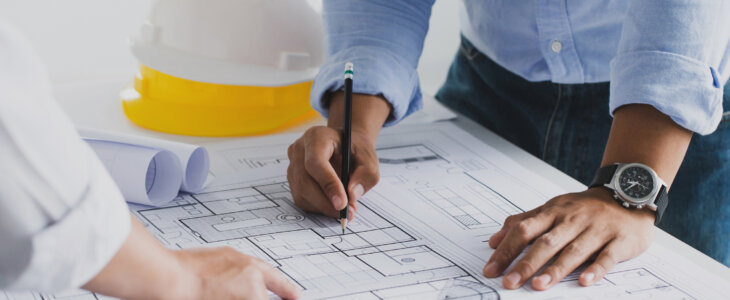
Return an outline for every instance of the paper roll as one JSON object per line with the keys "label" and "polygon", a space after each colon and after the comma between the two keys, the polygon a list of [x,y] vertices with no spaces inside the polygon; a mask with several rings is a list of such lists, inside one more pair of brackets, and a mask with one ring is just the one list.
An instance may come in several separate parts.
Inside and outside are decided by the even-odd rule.
{"label": "paper roll", "polygon": [[178,194],[183,178],[182,168],[178,159],[173,153],[167,150],[109,141],[86,139],[86,141],[99,157],[109,173],[121,191],[126,201],[153,206],[162,206],[173,200]]}
{"label": "paper roll", "polygon": [[79,133],[84,139],[103,140],[168,150],[174,154],[179,160],[182,167],[182,175],[183,177],[180,190],[187,192],[194,193],[199,192],[203,187],[206,181],[209,171],[210,165],[208,152],[205,148],[195,145],[176,142],[140,136],[89,129],[79,129]]}

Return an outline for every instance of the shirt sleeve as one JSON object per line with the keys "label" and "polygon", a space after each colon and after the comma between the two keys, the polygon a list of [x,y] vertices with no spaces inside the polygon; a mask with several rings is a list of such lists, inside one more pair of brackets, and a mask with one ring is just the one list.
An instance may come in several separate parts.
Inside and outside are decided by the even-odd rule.
{"label": "shirt sleeve", "polygon": [[668,116],[678,124],[689,130],[704,135],[712,133],[717,127],[723,114],[722,100],[723,88],[730,74],[730,2],[710,0],[698,1],[666,0],[634,0],[630,4],[623,27],[617,55],[611,63],[610,110],[612,114],[620,106],[636,103],[649,104]]}
{"label": "shirt sleeve", "polygon": [[351,61],[354,65],[353,92],[374,95],[381,95],[391,103],[393,110],[385,125],[393,125],[422,106],[422,97],[416,68],[421,54],[431,12],[433,0],[401,1],[395,2],[388,0],[359,1],[355,0],[325,0],[323,4],[323,17],[326,34],[327,58],[314,81],[311,93],[311,105],[327,118],[328,94],[344,87],[344,64]]}
{"label": "shirt sleeve", "polygon": [[130,216],[120,192],[92,150],[81,140],[72,124],[52,98],[50,86],[42,66],[28,43],[7,24],[0,22],[0,166],[4,169],[0,173],[0,258],[0,289],[52,292],[83,285],[99,272],[116,253],[128,235],[130,228]]}

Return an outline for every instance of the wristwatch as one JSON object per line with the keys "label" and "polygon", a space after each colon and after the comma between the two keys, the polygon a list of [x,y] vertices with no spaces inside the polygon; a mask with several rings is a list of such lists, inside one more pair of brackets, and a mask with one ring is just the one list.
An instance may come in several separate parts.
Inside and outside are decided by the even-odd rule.
{"label": "wristwatch", "polygon": [[668,203],[667,187],[663,180],[659,178],[655,171],[646,165],[639,163],[618,163],[599,168],[596,173],[590,185],[591,188],[596,187],[605,187],[613,191],[613,196],[623,207],[639,209],[647,208],[656,212],[656,217],[655,224],[659,223]]}

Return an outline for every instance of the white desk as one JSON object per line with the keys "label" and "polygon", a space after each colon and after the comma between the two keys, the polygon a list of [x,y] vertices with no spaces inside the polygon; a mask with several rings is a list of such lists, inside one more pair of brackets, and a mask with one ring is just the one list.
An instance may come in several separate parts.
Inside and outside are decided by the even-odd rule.
{"label": "white desk", "polygon": [[[65,84],[56,87],[56,96],[61,105],[77,126],[117,131],[191,143],[206,143],[231,140],[231,138],[216,138],[194,137],[171,135],[147,130],[134,125],[124,116],[118,95],[120,91],[127,83],[122,81],[99,81],[84,83]],[[456,125],[466,130],[476,137],[504,153],[524,166],[561,187],[573,191],[583,190],[585,186],[539,159],[522,150],[481,126],[465,118],[459,118],[453,121]],[[674,250],[693,261],[699,266],[715,274],[721,278],[730,279],[730,269],[719,263],[661,230],[656,230],[655,242]],[[325,123],[323,119],[318,119],[283,132],[300,132],[312,125]]]}

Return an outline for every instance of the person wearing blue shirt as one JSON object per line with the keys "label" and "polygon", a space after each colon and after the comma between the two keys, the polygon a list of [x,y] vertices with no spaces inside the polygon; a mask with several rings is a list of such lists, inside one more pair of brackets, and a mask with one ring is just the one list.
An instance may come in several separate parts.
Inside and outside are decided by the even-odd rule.
{"label": "person wearing blue shirt", "polygon": [[[616,163],[641,163],[667,184],[670,202],[658,226],[721,262],[730,266],[730,184],[730,112],[730,84],[726,85],[730,73],[730,1],[635,0],[591,1],[555,0],[523,1],[493,0],[463,0],[461,15],[462,41],[445,82],[435,97],[442,103],[477,122],[584,183]],[[357,68],[357,78],[354,82],[352,151],[355,164],[348,188],[341,185],[331,159],[338,150],[342,115],[330,114],[327,126],[313,127],[289,147],[291,163],[288,173],[295,202],[303,209],[336,217],[350,194],[350,216],[356,215],[355,201],[375,185],[379,176],[375,142],[381,127],[396,124],[423,105],[416,69],[428,27],[433,0],[403,1],[379,0],[341,0],[324,2],[323,15],[327,36],[328,56],[312,86],[311,104],[326,117],[329,110],[342,111],[342,67],[350,60]],[[641,254],[652,242],[654,223],[661,214],[645,207],[626,208],[613,198],[615,192],[605,187],[593,187],[581,192],[557,196],[534,210],[509,217],[488,243],[496,249],[484,266],[484,275],[491,278],[503,275],[502,284],[509,289],[519,288],[532,277],[533,289],[548,289],[586,261],[591,261],[578,280],[584,287],[600,280],[615,264]],[[531,242],[531,247],[511,268],[507,268]],[[643,184],[629,181],[628,189]]]}

